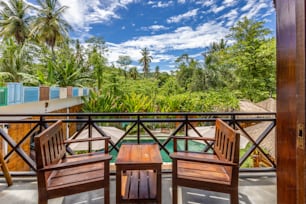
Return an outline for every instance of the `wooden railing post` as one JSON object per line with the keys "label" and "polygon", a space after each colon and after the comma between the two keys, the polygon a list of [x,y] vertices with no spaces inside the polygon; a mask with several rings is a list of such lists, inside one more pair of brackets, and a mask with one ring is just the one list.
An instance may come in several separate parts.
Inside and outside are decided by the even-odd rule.
{"label": "wooden railing post", "polygon": [[[92,138],[92,120],[91,116],[88,116],[88,133],[89,133],[88,137],[91,138]],[[92,143],[90,140],[88,143],[88,152],[92,152]]]}
{"label": "wooden railing post", "polygon": [[140,115],[137,115],[137,143],[140,144]]}

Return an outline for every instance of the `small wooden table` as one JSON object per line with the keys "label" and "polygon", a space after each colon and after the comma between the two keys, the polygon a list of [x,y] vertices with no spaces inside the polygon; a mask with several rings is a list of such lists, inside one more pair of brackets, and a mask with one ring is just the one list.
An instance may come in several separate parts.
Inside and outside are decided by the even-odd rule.
{"label": "small wooden table", "polygon": [[162,159],[160,153],[159,146],[156,144],[123,144],[120,148],[115,164],[116,166],[116,203],[137,202],[151,202],[153,201],[159,204],[161,203],[161,171]]}

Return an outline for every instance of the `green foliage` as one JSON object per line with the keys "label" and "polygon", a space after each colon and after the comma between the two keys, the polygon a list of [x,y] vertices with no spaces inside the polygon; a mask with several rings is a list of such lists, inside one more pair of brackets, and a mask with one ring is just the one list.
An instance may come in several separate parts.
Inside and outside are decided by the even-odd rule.
{"label": "green foliage", "polygon": [[97,49],[93,48],[93,49],[89,54],[88,63],[93,69],[93,73],[94,71],[93,77],[97,79],[97,86],[99,90],[102,88],[103,78],[103,74],[106,60],[100,53]]}
{"label": "green foliage", "polygon": [[82,97],[84,103],[83,106],[83,111],[86,112],[119,112],[121,105],[119,102],[118,97],[115,96],[110,94],[102,94],[98,91],[99,92],[94,91],[90,91],[89,96],[90,97]]}
{"label": "green foliage", "polygon": [[192,78],[195,67],[196,69],[197,63],[194,59],[189,58],[188,54],[183,54],[178,58],[176,59],[177,67],[178,69],[176,74],[177,80],[180,86],[184,88],[185,91],[187,91],[190,83],[192,82]]}
{"label": "green foliage", "polygon": [[236,88],[244,99],[246,98],[256,102],[267,98],[275,93],[275,39],[267,39],[267,36],[272,32],[264,27],[264,22],[257,22],[244,18],[243,20],[238,22],[236,26],[233,26],[230,30],[231,32],[229,36],[230,38],[235,40],[235,42],[230,49],[232,62],[235,62],[235,68],[234,72],[237,78],[236,83]]}
{"label": "green foliage", "polygon": [[4,82],[23,82],[26,84],[32,84],[36,82],[37,82],[35,78],[36,77],[31,74],[31,63],[33,59],[32,52],[30,51],[34,49],[28,44],[23,45],[25,46],[20,46],[14,42],[15,41],[11,38],[2,41],[0,55],[1,53],[0,64],[0,76]]}
{"label": "green foliage", "polygon": [[223,90],[215,91],[199,92],[187,93],[179,94],[169,97],[162,95],[158,95],[156,104],[160,112],[226,112],[234,110],[238,107],[238,100],[231,91],[225,89]]}
{"label": "green foliage", "polygon": [[169,77],[160,88],[159,93],[162,95],[169,97],[174,95],[179,94],[184,92],[184,90],[178,83],[178,82],[175,77]]}
{"label": "green foliage", "polygon": [[[213,89],[217,90],[225,88],[232,90],[236,97],[242,99],[247,99],[256,102],[275,96],[276,90],[276,79],[275,81],[276,66],[275,62],[276,58],[275,38],[269,38],[268,35],[272,32],[263,26],[265,22],[256,22],[245,17],[243,20],[237,22],[237,24],[230,29],[230,33],[226,38],[234,43],[230,45],[226,45],[226,42],[222,38],[220,42],[212,43],[208,50],[204,55],[205,59],[205,67],[204,74],[205,78],[204,87],[207,89]],[[192,86],[198,88],[200,84]]]}
{"label": "green foliage", "polygon": [[200,94],[199,98],[198,99],[198,106],[201,107],[202,105],[202,109],[198,111],[209,112],[229,112],[234,110],[238,108],[238,100],[235,96],[231,91],[231,90],[225,88],[225,89],[216,90],[207,92]]}
{"label": "green foliage", "polygon": [[205,67],[204,73],[205,81],[205,88],[210,89],[219,89],[227,87],[228,88],[234,88],[235,86],[234,82],[235,76],[233,70],[235,62],[232,63],[231,59],[232,57],[230,54],[231,47],[227,46],[227,42],[222,39],[218,42],[213,42],[210,46],[207,52],[203,54],[205,59],[204,65]]}
{"label": "green foliage", "polygon": [[[250,157],[248,157],[242,165],[241,167],[244,168],[252,168],[254,167],[252,158]],[[240,149],[240,157],[243,157],[251,147],[253,145],[251,144],[253,143],[249,142],[244,149]]]}
{"label": "green foliage", "polygon": [[117,62],[121,67],[122,68],[124,69],[124,76],[126,80],[127,78],[127,66],[131,64],[132,62],[131,57],[129,56],[119,56]]}
{"label": "green foliage", "polygon": [[152,104],[152,99],[151,99],[147,96],[140,94],[132,93],[128,95],[125,95],[123,99],[122,112],[152,112],[152,108],[151,110]]}
{"label": "green foliage", "polygon": [[139,74],[136,67],[131,67],[128,72],[129,76],[134,80],[136,80],[138,78]]}
{"label": "green foliage", "polygon": [[[67,44],[63,44],[60,49],[56,51],[58,57],[55,59],[51,58],[47,54],[43,59],[46,64],[42,68],[37,70],[37,75],[39,80],[41,84],[48,85],[55,85],[64,87],[67,86],[77,86],[81,87],[89,81],[91,80],[88,72],[84,72],[85,68],[81,65],[77,63],[76,56],[73,50],[69,48]],[[43,74],[47,71],[47,75]]]}

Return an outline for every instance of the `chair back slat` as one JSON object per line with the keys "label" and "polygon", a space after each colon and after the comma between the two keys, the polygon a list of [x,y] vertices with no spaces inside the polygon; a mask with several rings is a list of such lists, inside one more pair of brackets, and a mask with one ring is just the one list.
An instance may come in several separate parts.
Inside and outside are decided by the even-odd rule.
{"label": "chair back slat", "polygon": [[[233,162],[238,164],[239,162],[239,146],[240,136],[238,132],[236,131],[226,123],[220,119],[216,119],[216,124],[215,139],[216,139],[214,147],[214,151],[220,160],[225,161]],[[230,176],[232,173],[232,167],[226,167],[227,170]]]}
{"label": "chair back slat", "polygon": [[62,126],[62,121],[58,121],[45,130],[35,137],[34,142],[35,140],[36,157],[37,167],[38,169],[43,168],[43,167],[48,165],[57,163],[65,155],[66,151],[64,141],[64,136]]}

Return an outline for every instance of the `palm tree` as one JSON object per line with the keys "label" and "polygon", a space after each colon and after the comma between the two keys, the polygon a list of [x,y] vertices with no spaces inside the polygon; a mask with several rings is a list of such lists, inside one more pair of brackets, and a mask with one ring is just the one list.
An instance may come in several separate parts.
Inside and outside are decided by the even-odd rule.
{"label": "palm tree", "polygon": [[0,78],[4,79],[5,81],[30,83],[32,84],[37,82],[31,72],[32,65],[31,67],[31,65],[33,53],[32,54],[33,48],[26,45],[24,46],[18,46],[15,41],[11,38],[9,38],[4,41],[1,45],[0,50],[1,50],[0,55],[2,56],[0,59]]}
{"label": "palm tree", "polygon": [[71,27],[63,18],[62,16],[65,11],[68,7],[66,6],[59,6],[58,0],[37,0],[37,1],[41,8],[37,8],[38,12],[39,12],[38,17],[35,18],[31,26],[32,29],[30,33],[40,41],[44,41],[51,49],[54,56],[54,48],[57,42],[64,42],[68,36],[68,32]]}
{"label": "palm tree", "polygon": [[28,26],[30,18],[26,13],[27,11],[31,6],[27,4],[22,0],[9,0],[9,2],[1,1],[0,0],[0,5],[3,9],[0,12],[1,17],[0,24],[0,36],[7,38],[14,36],[14,37],[18,44],[22,44],[23,45],[25,41],[28,36],[29,31]]}
{"label": "palm tree", "polygon": [[146,77],[149,72],[150,62],[151,62],[153,58],[151,55],[150,57],[150,53],[147,48],[145,48],[141,50],[142,57],[139,61],[139,62],[143,67],[144,77]]}

